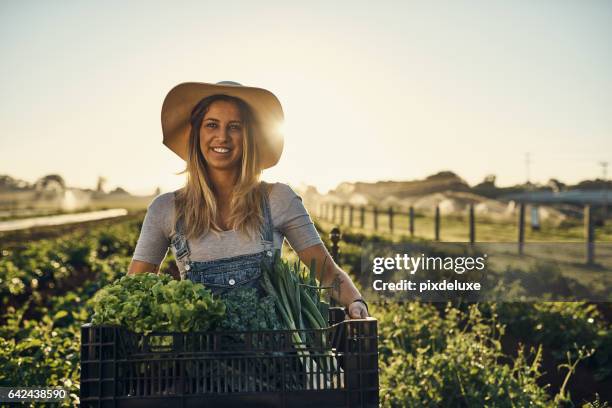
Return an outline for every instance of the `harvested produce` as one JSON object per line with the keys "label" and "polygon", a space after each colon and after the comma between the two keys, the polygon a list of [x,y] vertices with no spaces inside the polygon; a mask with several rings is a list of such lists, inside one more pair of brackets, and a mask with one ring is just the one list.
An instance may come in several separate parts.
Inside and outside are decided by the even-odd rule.
{"label": "harvested produce", "polygon": [[328,304],[321,301],[321,291],[327,289],[317,285],[315,277],[316,266],[314,262],[311,266],[309,275],[300,270],[300,262],[291,264],[281,259],[278,251],[270,268],[264,264],[263,271],[263,288],[270,296],[276,300],[277,310],[287,329],[297,330],[312,329],[321,329],[327,327]]}
{"label": "harvested produce", "polygon": [[222,301],[213,297],[210,291],[200,284],[194,283],[188,280],[177,281],[168,275],[158,275],[151,273],[141,273],[143,274],[127,275],[100,290],[92,300],[94,313],[91,320],[94,325],[119,325],[138,333],[206,331],[218,324],[225,315],[225,306]]}
{"label": "harvested produce", "polygon": [[226,313],[224,318],[219,325],[219,329],[225,331],[250,331],[273,330],[283,329],[283,325],[279,319],[275,304],[274,298],[270,296],[260,297],[256,288],[247,287],[235,289],[223,295],[221,299],[225,305]]}
{"label": "harvested produce", "polygon": [[[320,373],[320,381],[329,383],[332,379],[329,374],[337,371],[337,363],[332,353],[323,329],[328,327],[327,317],[329,305],[321,301],[321,291],[327,289],[316,285],[315,277],[316,263],[311,263],[309,275],[300,270],[300,263],[291,264],[281,259],[277,251],[270,268],[264,265],[263,284],[264,289],[276,302],[278,312],[287,329],[292,330],[291,334],[293,345],[298,353],[302,358],[302,363],[306,371],[312,373]],[[319,345],[321,354],[313,355],[308,347],[314,344]]]}

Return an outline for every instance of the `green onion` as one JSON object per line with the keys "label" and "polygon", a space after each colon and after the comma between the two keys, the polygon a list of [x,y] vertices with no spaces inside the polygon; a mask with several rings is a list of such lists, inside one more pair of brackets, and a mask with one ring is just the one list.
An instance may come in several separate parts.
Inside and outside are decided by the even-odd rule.
{"label": "green onion", "polygon": [[[319,384],[332,382],[330,378],[326,378],[326,374],[332,377],[337,368],[336,361],[331,350],[325,351],[323,356],[315,358],[308,349],[306,331],[311,329],[314,335],[322,335],[321,345],[326,346],[324,333],[320,334],[316,331],[328,328],[327,316],[323,316],[322,311],[328,312],[328,308],[321,301],[320,290],[327,289],[317,285],[315,277],[316,263],[312,261],[309,275],[300,273],[300,263],[298,262],[292,265],[280,259],[278,251],[273,258],[271,268],[264,264],[263,269],[263,287],[267,294],[274,298],[280,317],[291,332],[293,344],[307,372],[312,373],[319,373]],[[319,371],[318,367],[324,368]]]}

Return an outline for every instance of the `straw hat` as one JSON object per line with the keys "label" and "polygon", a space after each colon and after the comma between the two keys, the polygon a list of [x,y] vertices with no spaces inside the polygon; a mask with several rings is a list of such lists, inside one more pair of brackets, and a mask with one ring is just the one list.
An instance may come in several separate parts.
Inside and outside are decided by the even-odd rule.
{"label": "straw hat", "polygon": [[274,94],[264,89],[244,86],[238,83],[229,81],[225,81],[215,84],[190,82],[177,85],[167,95],[163,103],[161,117],[164,144],[184,160],[188,159],[188,143],[191,125],[190,120],[192,110],[199,101],[206,97],[217,94],[221,94],[239,98],[248,104],[252,111],[258,124],[259,131],[254,135],[254,140],[262,168],[264,169],[274,166],[280,158],[284,143],[280,125],[282,124],[284,116],[281,104]]}

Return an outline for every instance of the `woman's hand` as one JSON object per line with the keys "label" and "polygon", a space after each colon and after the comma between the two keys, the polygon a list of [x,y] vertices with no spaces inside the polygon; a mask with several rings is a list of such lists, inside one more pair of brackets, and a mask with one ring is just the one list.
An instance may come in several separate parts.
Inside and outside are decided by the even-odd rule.
{"label": "woman's hand", "polygon": [[366,306],[363,302],[359,301],[355,301],[348,305],[348,312],[349,318],[354,319],[361,319],[369,317],[369,314]]}
{"label": "woman's hand", "polygon": [[140,273],[146,273],[148,272],[157,274],[159,271],[159,265],[157,265],[142,261],[132,259],[128,269],[128,275],[134,275]]}

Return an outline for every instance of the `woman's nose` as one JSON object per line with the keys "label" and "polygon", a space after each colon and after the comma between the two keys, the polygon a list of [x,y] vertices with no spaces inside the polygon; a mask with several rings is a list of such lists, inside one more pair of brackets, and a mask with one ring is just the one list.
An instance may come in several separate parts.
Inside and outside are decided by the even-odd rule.
{"label": "woman's nose", "polygon": [[228,140],[230,139],[229,130],[227,129],[219,129],[215,134],[215,139],[225,141],[223,140]]}

